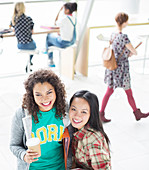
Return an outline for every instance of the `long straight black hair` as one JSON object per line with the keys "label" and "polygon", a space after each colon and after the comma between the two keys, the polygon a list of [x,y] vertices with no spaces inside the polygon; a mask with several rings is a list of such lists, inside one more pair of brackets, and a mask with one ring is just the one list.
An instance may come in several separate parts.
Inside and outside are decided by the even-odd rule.
{"label": "long straight black hair", "polygon": [[98,99],[96,95],[86,90],[83,90],[76,92],[72,97],[70,100],[69,109],[72,103],[75,98],[81,98],[85,99],[88,103],[90,107],[90,117],[86,125],[84,126],[86,127],[88,125],[93,129],[97,131],[100,131],[102,133],[106,140],[109,145],[109,139],[107,135],[104,131],[102,123],[100,119],[99,112],[99,103]]}

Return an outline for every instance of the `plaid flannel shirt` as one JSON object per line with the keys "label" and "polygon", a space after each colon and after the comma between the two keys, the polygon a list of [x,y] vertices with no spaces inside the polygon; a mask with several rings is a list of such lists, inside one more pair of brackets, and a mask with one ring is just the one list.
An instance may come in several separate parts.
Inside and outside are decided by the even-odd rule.
{"label": "plaid flannel shirt", "polygon": [[88,127],[89,128],[83,128],[76,132],[74,134],[72,142],[72,149],[75,162],[77,167],[82,167],[83,169],[100,170],[111,170],[111,158],[108,144],[107,143],[104,136],[103,136],[101,132],[97,131],[94,130]]}

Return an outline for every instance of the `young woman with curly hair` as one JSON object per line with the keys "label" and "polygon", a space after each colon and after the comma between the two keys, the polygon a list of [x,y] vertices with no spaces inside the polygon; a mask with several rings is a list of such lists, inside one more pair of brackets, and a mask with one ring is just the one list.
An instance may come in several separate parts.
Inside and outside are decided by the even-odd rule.
{"label": "young woman with curly hair", "polygon": [[[65,113],[66,104],[65,97],[65,90],[64,85],[56,74],[50,70],[41,69],[29,75],[28,79],[24,83],[26,92],[23,98],[22,108],[18,109],[16,113],[13,118],[11,130],[11,135],[10,148],[13,153],[18,159],[18,170],[30,169],[28,170],[39,169],[45,170],[47,169],[56,170],[60,170],[58,169],[64,170],[66,165],[64,160],[63,143],[62,145],[63,133],[64,131],[69,124],[69,120]],[[37,136],[40,140],[41,152],[41,156],[31,150],[28,149],[26,145],[26,140]],[[27,125],[26,128],[24,121],[26,121]]]}

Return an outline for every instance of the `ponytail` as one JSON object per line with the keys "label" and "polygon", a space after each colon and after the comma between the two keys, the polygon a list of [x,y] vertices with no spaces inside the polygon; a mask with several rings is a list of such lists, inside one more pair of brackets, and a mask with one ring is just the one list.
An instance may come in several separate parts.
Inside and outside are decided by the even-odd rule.
{"label": "ponytail", "polygon": [[77,11],[77,3],[73,2],[75,3],[68,3],[64,4],[65,9],[68,9],[69,10],[69,14],[71,14],[75,11]]}

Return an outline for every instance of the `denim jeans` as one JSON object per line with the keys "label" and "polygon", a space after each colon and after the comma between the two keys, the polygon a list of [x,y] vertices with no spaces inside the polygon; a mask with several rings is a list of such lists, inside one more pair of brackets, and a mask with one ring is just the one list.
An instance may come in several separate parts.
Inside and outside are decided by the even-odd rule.
{"label": "denim jeans", "polygon": [[[36,48],[36,43],[34,41],[34,40],[30,42],[25,44],[20,44],[18,43],[17,47],[19,48],[17,49],[26,50],[35,50]],[[33,57],[33,55],[30,55],[30,63]]]}
{"label": "denim jeans", "polygon": [[[70,46],[74,44],[74,43],[73,39],[72,41],[66,41],[62,40],[60,36],[58,36],[54,33],[50,33],[52,34],[48,34],[46,38],[46,49],[48,53],[48,47],[53,46],[60,47],[61,48],[65,48]],[[53,52],[50,52],[48,55],[49,59],[52,60],[53,58]],[[74,37],[73,38],[74,40]]]}

